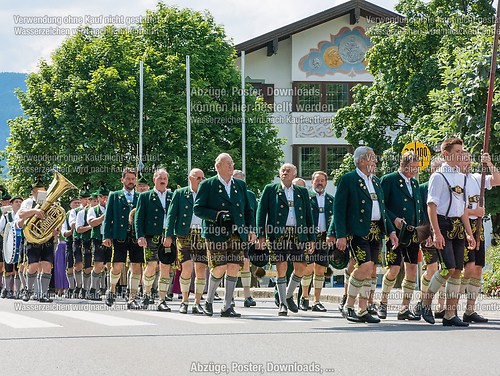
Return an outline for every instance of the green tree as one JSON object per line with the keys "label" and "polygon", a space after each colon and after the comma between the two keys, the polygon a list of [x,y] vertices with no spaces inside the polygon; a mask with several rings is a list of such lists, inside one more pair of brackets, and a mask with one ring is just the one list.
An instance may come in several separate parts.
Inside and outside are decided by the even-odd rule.
{"label": "green tree", "polygon": [[[26,92],[17,93],[25,115],[10,121],[11,133],[8,164],[15,189],[28,184],[35,172],[45,173],[56,165],[66,177],[79,186],[88,179],[94,182],[103,180],[116,189],[122,167],[136,165],[139,127],[139,61],[144,60],[144,113],[143,158],[146,172],[163,165],[171,173],[170,187],[187,184],[186,102],[185,81],[185,55],[191,55],[192,119],[192,166],[203,168],[209,177],[214,171],[213,161],[220,152],[230,152],[238,168],[241,164],[241,152],[240,75],[234,64],[235,48],[229,43],[222,27],[216,24],[210,14],[159,4],[156,10],[148,12],[141,26],[133,30],[107,26],[101,35],[95,35],[90,28],[81,28],[77,34],[69,38],[53,53],[51,62],[41,61],[38,72],[28,75]],[[261,99],[247,92],[247,179],[251,188],[258,189],[272,179],[282,156],[277,128],[270,123],[268,108]]]}

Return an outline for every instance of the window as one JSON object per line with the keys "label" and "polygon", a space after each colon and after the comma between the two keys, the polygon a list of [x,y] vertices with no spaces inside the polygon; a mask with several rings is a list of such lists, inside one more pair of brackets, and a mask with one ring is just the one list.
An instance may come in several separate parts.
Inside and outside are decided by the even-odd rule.
{"label": "window", "polygon": [[343,159],[344,155],[353,151],[352,147],[347,145],[293,145],[293,163],[297,166],[298,172],[298,177],[306,179],[311,179],[313,172],[320,170],[324,171],[331,177],[332,172],[339,167]]}
{"label": "window", "polygon": [[266,103],[274,107],[274,84],[269,84],[253,82],[249,83],[257,90],[257,94],[262,96],[265,103]]}
{"label": "window", "polygon": [[[293,90],[293,108],[295,112],[335,112],[339,109],[353,103],[351,90],[355,86],[360,82],[316,82],[312,83],[306,82],[295,82],[292,84]],[[370,83],[361,83],[364,84],[372,84]]]}

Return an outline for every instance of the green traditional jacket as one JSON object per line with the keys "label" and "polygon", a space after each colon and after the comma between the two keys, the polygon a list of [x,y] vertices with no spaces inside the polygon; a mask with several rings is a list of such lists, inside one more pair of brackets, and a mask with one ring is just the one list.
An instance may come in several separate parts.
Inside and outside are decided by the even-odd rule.
{"label": "green traditional jacket", "polygon": [[202,219],[202,237],[217,242],[223,242],[229,239],[230,235],[221,223],[217,216],[220,211],[228,211],[231,216],[233,230],[238,233],[242,241],[248,241],[248,232],[254,231],[255,223],[254,215],[249,198],[246,184],[241,180],[234,178],[231,187],[231,195],[229,197],[223,185],[219,180],[218,175],[200,182],[194,206],[194,214]]}
{"label": "green traditional jacket", "polygon": [[[358,174],[356,170],[347,173],[340,178],[337,185],[337,189],[334,202],[334,219],[331,226],[334,226],[337,238],[345,238],[349,234],[363,237],[369,235],[372,210],[372,199],[363,179]],[[386,212],[384,194],[378,178],[373,175],[373,184],[377,196],[381,214],[380,224],[383,232],[388,235],[395,230],[394,226],[388,217]]]}
{"label": "green traditional jacket", "polygon": [[155,190],[153,189],[140,194],[139,197],[135,214],[134,221],[136,236],[138,239],[145,236],[155,236],[164,234],[164,218],[169,209],[170,204],[172,200],[173,193],[169,190],[166,191],[165,210],[163,207],[159,197]]}
{"label": "green traditional jacket", "polygon": [[410,181],[413,195],[410,193],[404,180],[401,176],[399,172],[396,172],[385,175],[381,178],[380,183],[383,189],[387,214],[392,224],[396,218],[403,218],[407,224],[417,226],[421,224],[423,219],[422,200],[417,180],[413,178]]}
{"label": "green traditional jacket", "polygon": [[[280,183],[267,184],[263,191],[257,210],[257,233],[259,237],[265,236],[270,240],[274,240],[280,237],[284,233],[289,212],[289,205],[280,181]],[[316,238],[315,229],[308,189],[297,185],[293,185],[294,197],[294,204],[298,238],[300,242],[314,241]]]}
{"label": "green traditional jacket", "polygon": [[127,239],[129,224],[129,215],[131,210],[137,205],[139,194],[135,190],[132,204],[128,203],[123,190],[124,189],[112,192],[108,197],[104,222],[104,239],[115,239],[123,241]]}
{"label": "green traditional jacket", "polygon": [[193,213],[193,208],[194,204],[193,195],[189,186],[187,186],[176,190],[173,194],[172,200],[169,207],[167,215],[166,236],[186,236],[189,234]]}

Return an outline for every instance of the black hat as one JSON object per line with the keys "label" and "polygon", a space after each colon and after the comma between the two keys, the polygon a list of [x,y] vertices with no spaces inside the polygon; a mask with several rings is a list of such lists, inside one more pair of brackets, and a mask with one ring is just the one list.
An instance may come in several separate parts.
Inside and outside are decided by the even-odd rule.
{"label": "black hat", "polygon": [[36,175],[35,179],[31,187],[31,189],[38,188],[45,188],[45,185],[43,181],[43,176],[39,174],[37,175]]}
{"label": "black hat", "polygon": [[6,192],[2,192],[1,198],[3,199],[1,200],[11,200],[11,197],[9,193],[5,191]]}
{"label": "black hat", "polygon": [[144,175],[140,174],[137,182],[138,184],[142,184],[149,185],[149,182],[148,181]]}
{"label": "black hat", "polygon": [[344,269],[348,265],[350,257],[349,255],[349,251],[347,249],[344,251],[339,250],[335,248],[330,257],[329,264],[334,268],[340,270]]}
{"label": "black hat", "polygon": [[96,192],[98,196],[108,196],[109,194],[109,190],[104,182],[101,181],[100,183],[100,187],[99,188]]}
{"label": "black hat", "polygon": [[255,245],[251,245],[249,248],[249,258],[252,264],[258,267],[262,268],[269,264],[269,253],[267,249],[265,250],[260,250],[256,249]]}
{"label": "black hat", "polygon": [[16,199],[20,199],[19,200],[23,201],[23,197],[19,195],[14,195],[14,196],[10,198],[10,202],[13,203]]}
{"label": "black hat", "polygon": [[80,190],[79,197],[82,198],[89,198],[90,196],[90,189],[91,183],[89,182],[84,182],[83,185],[82,189]]}

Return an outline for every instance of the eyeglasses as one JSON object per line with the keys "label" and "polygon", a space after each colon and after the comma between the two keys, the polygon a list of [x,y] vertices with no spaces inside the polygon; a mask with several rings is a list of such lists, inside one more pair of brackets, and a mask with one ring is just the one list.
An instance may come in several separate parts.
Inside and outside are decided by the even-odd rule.
{"label": "eyeglasses", "polygon": [[198,181],[201,181],[205,179],[205,177],[201,177],[189,176],[192,178]]}

